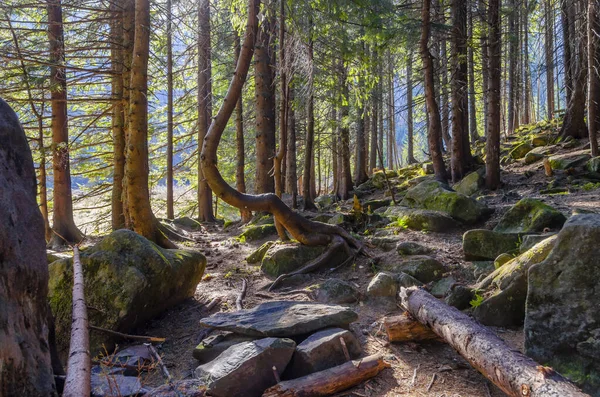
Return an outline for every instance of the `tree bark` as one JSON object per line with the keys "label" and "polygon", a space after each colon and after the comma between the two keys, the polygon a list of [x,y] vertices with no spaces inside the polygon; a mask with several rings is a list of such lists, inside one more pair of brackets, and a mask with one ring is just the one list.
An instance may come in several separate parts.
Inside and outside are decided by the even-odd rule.
{"label": "tree bark", "polygon": [[[314,70],[313,57],[314,59],[313,48],[314,44],[312,35],[313,33],[311,27],[309,34],[308,52],[309,60],[309,66],[310,70],[308,80],[307,121],[305,147],[305,151],[302,192],[303,198],[303,209],[305,210],[317,210],[316,209],[311,192],[311,179],[313,174],[314,144]],[[309,25],[312,26],[312,17],[311,15]]]}
{"label": "tree bark", "polygon": [[488,44],[489,24],[486,9],[486,1],[478,1],[478,10],[480,17],[480,28],[481,32],[480,37],[481,59],[482,88],[483,106],[483,116],[484,138],[487,138],[488,134],[488,120],[489,116],[486,104],[486,100],[489,90],[489,78],[490,76],[488,54]]}
{"label": "tree bark", "polygon": [[53,176],[54,182],[53,213],[53,229],[54,233],[49,243],[51,247],[59,247],[69,243],[78,242],[84,237],[75,224],[73,214],[69,150],[67,103],[67,90],[65,62],[65,55],[62,10],[61,0],[47,0],[48,24],[48,36],[50,44],[50,83],[52,115]]}
{"label": "tree bark", "polygon": [[517,19],[517,5],[516,0],[510,0],[510,9],[508,18],[509,50],[509,72],[508,70],[509,78],[508,84],[509,90],[507,117],[507,134],[511,135],[514,131],[517,123],[517,119],[516,115],[517,111],[516,107],[517,93],[517,69],[518,47],[518,35],[516,19]]}
{"label": "tree bark", "polygon": [[112,78],[112,96],[114,100],[112,112],[113,167],[113,179],[111,203],[112,225],[112,229],[115,230],[125,227],[125,219],[123,207],[123,184],[125,161],[125,131],[124,127],[125,111],[123,100],[123,50],[122,46],[123,40],[123,13],[122,6],[115,3],[111,3],[111,12],[113,20],[111,22],[111,61],[114,74]]}
{"label": "tree bark", "polygon": [[[372,98],[371,128],[370,145],[369,165],[368,174],[371,175],[373,170],[377,168],[377,153],[378,131],[378,110],[379,104],[377,100],[377,87],[375,87],[372,92],[371,98]],[[372,53],[373,63],[376,65],[378,61],[377,50],[374,49]],[[374,71],[376,71],[376,67],[374,67]]]}
{"label": "tree bark", "polygon": [[[468,79],[469,89],[468,93],[469,107],[468,115],[469,113],[469,128],[470,140],[472,144],[479,140],[478,128],[477,128],[476,105],[475,80],[475,70],[474,51],[473,44],[468,45]],[[470,43],[474,43],[473,32],[474,26],[472,6],[468,6],[468,40]]]}
{"label": "tree bark", "polygon": [[452,180],[455,182],[459,181],[465,174],[470,163],[470,150],[469,139],[467,131],[468,125],[468,99],[467,76],[467,0],[453,0],[452,7],[452,19],[453,23],[452,38],[452,59],[453,77],[451,86],[452,96],[452,153],[451,166]]}
{"label": "tree bark", "polygon": [[[366,106],[366,102],[363,98],[357,110],[356,141],[356,151],[354,173],[354,185],[358,186],[368,180],[368,176],[366,171],[367,167],[367,153],[365,131],[365,120],[367,108]],[[364,80],[361,75],[358,79],[358,90],[361,94],[364,89]],[[362,51],[365,52],[365,46],[363,41],[362,46]]]}
{"label": "tree bark", "polygon": [[283,165],[287,149],[287,121],[288,99],[288,86],[286,66],[285,55],[285,0],[280,0],[279,31],[279,48],[280,88],[280,98],[279,103],[280,107],[279,124],[279,147],[274,160],[274,172],[275,194],[281,197],[284,190],[284,174]]}
{"label": "tree bark", "polygon": [[161,231],[151,208],[148,181],[149,170],[148,163],[148,125],[147,78],[150,36],[150,15],[149,0],[135,0],[135,24],[131,70],[129,118],[129,138],[127,144],[127,151],[125,169],[127,185],[127,205],[131,228],[137,233],[165,248],[177,248]]}
{"label": "tree bark", "polygon": [[490,0],[488,8],[489,33],[488,38],[488,50],[489,72],[488,89],[486,97],[486,105],[488,117],[488,121],[486,147],[486,187],[491,190],[497,189],[500,184],[500,120],[501,110],[500,95],[501,85],[500,81],[501,75],[501,39],[500,0]]}
{"label": "tree bark", "polygon": [[[236,189],[242,193],[246,193],[245,176],[245,143],[244,132],[243,109],[243,95],[240,95],[237,101],[235,110],[236,114],[235,124],[236,126]],[[235,45],[234,52],[235,64],[236,66],[240,55],[240,39],[237,33],[235,35]],[[252,213],[244,208],[240,208],[240,214],[242,223],[248,223],[252,217]]]}
{"label": "tree bark", "polygon": [[[450,134],[450,111],[448,87],[449,86],[448,73],[449,68],[448,65],[447,41],[444,35],[441,40],[441,101],[440,105],[441,111],[441,121],[442,137],[447,150],[450,151],[452,146],[452,138]],[[439,1],[440,5],[440,21],[443,25],[446,23],[445,10],[445,0],[433,0],[435,1]],[[442,151],[445,151],[442,146]]]}
{"label": "tree bark", "polygon": [[[210,0],[198,0],[198,77],[198,149],[199,156],[203,142],[211,122],[212,115],[211,50],[210,25]],[[198,179],[197,194],[198,216],[199,221],[204,222],[213,222],[214,220],[212,193],[203,173],[200,160],[198,162]]]}
{"label": "tree bark", "polygon": [[339,129],[340,145],[338,148],[340,156],[340,181],[338,187],[337,195],[340,200],[346,200],[350,198],[350,192],[352,189],[352,181],[350,163],[350,153],[349,130],[348,120],[349,114],[349,92],[347,78],[347,71],[345,66],[340,61],[340,68],[339,83],[342,94],[341,103]]}
{"label": "tree bark", "polygon": [[522,16],[523,26],[523,51],[522,58],[523,56],[524,82],[524,87],[523,120],[523,124],[530,124],[532,117],[531,85],[531,77],[529,63],[529,42],[528,38],[529,34],[529,9],[527,0],[523,0],[523,12]]}
{"label": "tree bark", "polygon": [[406,312],[401,315],[389,317],[385,317],[383,323],[389,342],[403,342],[422,341],[426,340],[437,339],[438,337],[430,328],[417,321],[410,315]]}
{"label": "tree bark", "polygon": [[552,4],[552,0],[547,0],[544,2],[545,8],[545,27],[544,31],[545,37],[545,51],[546,73],[546,91],[547,113],[547,118],[550,120],[554,118],[554,107],[555,109],[554,100],[554,46],[553,42],[554,36],[554,10]]}
{"label": "tree bark", "polygon": [[417,162],[414,156],[414,134],[413,111],[413,92],[412,69],[412,64],[413,60],[412,55],[412,51],[409,51],[407,57],[406,73],[407,87],[406,96],[407,118],[407,164],[413,164]]}
{"label": "tree bark", "polygon": [[600,38],[600,5],[597,1],[589,0],[588,5],[588,34],[588,99],[587,108],[588,112],[589,134],[591,154],[594,158],[599,155],[597,136],[600,130]]}
{"label": "tree bark", "polygon": [[524,396],[533,397],[540,397],[587,396],[567,380],[552,370],[544,372],[536,362],[510,347],[501,339],[488,329],[472,320],[469,316],[435,298],[426,291],[413,287],[408,289],[402,288],[400,295],[403,307],[421,323],[430,327],[437,335],[443,339],[468,361],[476,369],[509,396],[520,397]]}
{"label": "tree bark", "polygon": [[123,103],[123,133],[125,141],[124,152],[124,163],[121,201],[123,204],[123,214],[126,228],[132,229],[132,224],[128,206],[128,191],[129,181],[127,180],[126,165],[127,149],[129,145],[130,135],[130,107],[131,85],[131,73],[135,24],[135,0],[123,0],[122,19],[123,32],[122,49],[123,67],[122,71],[123,91],[122,101]]}
{"label": "tree bark", "polygon": [[341,365],[321,371],[317,372],[295,379],[281,382],[265,391],[262,397],[312,397],[329,396],[357,385],[375,376],[384,369],[391,366],[384,361],[382,355],[378,353],[358,360],[349,361]]}
{"label": "tree bark", "polygon": [[213,122],[205,139],[201,156],[203,170],[209,184],[217,196],[227,203],[237,208],[246,208],[253,211],[264,211],[272,213],[294,238],[305,245],[325,245],[342,238],[351,245],[362,251],[363,247],[361,243],[354,239],[348,232],[337,226],[310,221],[290,209],[275,194],[249,195],[241,193],[231,187],[223,178],[217,168],[217,150],[221,137],[242,90],[247,74],[254,50],[254,45],[258,23],[257,15],[259,6],[259,0],[249,0],[248,19],[244,41],[236,69],[222,105]]}
{"label": "tree bark", "polygon": [[424,0],[422,11],[422,24],[420,42],[420,49],[423,65],[426,103],[429,123],[428,128],[428,141],[430,154],[433,164],[435,178],[442,182],[447,182],[447,176],[445,166],[442,155],[442,149],[440,146],[441,123],[439,109],[436,99],[434,87],[434,76],[432,56],[428,46],[430,34],[430,16],[431,0]]}
{"label": "tree bark", "polygon": [[167,187],[167,196],[166,200],[167,214],[167,219],[174,219],[174,208],[173,187],[174,183],[173,166],[173,64],[172,41],[172,0],[167,0],[166,9],[167,7],[167,71],[167,171],[166,183]]}
{"label": "tree bark", "polygon": [[570,28],[571,21],[569,8],[570,0],[560,0],[561,12],[561,18],[563,43],[564,80],[566,103],[568,104],[572,95],[573,87],[573,77],[571,40],[574,39],[571,35],[571,26]]}
{"label": "tree bark", "polygon": [[273,22],[269,16],[263,20],[257,36],[255,60],[255,78],[256,112],[256,193],[267,193],[274,192],[274,178],[269,174],[274,166],[273,161],[275,154],[276,116],[275,105],[275,88],[273,74],[274,66],[274,51],[271,36]]}
{"label": "tree bark", "polygon": [[296,134],[295,111],[293,103],[294,99],[294,92],[293,87],[289,86],[288,117],[288,133],[286,179],[286,190],[292,197],[292,208],[294,209],[298,208],[297,199],[298,192],[297,173],[296,138]]}

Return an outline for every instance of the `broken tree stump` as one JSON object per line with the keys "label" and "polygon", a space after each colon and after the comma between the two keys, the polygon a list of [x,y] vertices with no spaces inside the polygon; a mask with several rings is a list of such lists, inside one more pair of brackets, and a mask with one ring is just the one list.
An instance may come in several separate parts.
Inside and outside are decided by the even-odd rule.
{"label": "broken tree stump", "polygon": [[541,366],[533,360],[521,353],[509,347],[506,343],[487,328],[474,321],[467,315],[437,299],[427,292],[416,287],[401,289],[400,296],[403,307],[420,322],[428,326],[466,359],[481,373],[509,396],[532,397],[561,397],[565,396],[576,397],[588,396],[569,381],[554,371]]}
{"label": "broken tree stump", "polygon": [[391,366],[384,361],[381,354],[375,354],[364,358],[356,360],[350,361],[338,366],[314,373],[295,379],[281,382],[265,391],[262,397],[312,397],[327,396],[347,389],[357,385],[375,376],[384,369]]}
{"label": "broken tree stump", "polygon": [[439,339],[438,335],[434,333],[431,329],[413,318],[406,312],[397,316],[385,317],[383,323],[385,329],[388,337],[388,342],[398,342],[421,341],[435,339]]}

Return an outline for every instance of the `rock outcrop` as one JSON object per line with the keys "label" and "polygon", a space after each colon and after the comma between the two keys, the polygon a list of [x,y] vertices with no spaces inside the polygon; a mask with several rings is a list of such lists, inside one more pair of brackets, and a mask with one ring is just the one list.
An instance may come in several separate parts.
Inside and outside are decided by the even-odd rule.
{"label": "rock outcrop", "polygon": [[529,198],[525,198],[518,202],[506,212],[498,224],[493,231],[504,233],[537,233],[549,230],[555,230],[560,229],[567,219],[561,212],[546,204],[539,200]]}

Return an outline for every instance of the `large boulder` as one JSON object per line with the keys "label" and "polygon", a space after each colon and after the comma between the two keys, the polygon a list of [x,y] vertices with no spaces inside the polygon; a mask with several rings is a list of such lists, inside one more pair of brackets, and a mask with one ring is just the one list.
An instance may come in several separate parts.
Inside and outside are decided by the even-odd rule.
{"label": "large boulder", "polygon": [[587,170],[591,172],[598,173],[600,172],[600,157],[594,157],[589,160],[586,165]]}
{"label": "large boulder", "polygon": [[[264,274],[275,278],[281,275],[295,270],[305,265],[309,262],[315,259],[325,252],[328,246],[308,246],[298,243],[281,243],[270,246],[264,255],[261,264],[261,269]],[[329,266],[334,267],[342,263],[348,257],[344,247],[340,247],[336,255],[333,256],[334,260],[330,262]]]}
{"label": "large boulder", "polygon": [[397,172],[393,170],[385,170],[385,175],[383,171],[378,171],[374,173],[371,179],[373,186],[379,189],[383,189],[386,185],[386,178],[388,179],[393,178],[398,176]]}
{"label": "large boulder", "polygon": [[579,167],[585,165],[591,157],[589,154],[572,154],[569,153],[550,157],[549,161],[552,169],[564,170]]}
{"label": "large boulder", "polygon": [[324,209],[330,207],[338,200],[336,195],[329,195],[325,194],[327,195],[321,195],[317,197],[314,201],[317,206],[321,209]]}
{"label": "large boulder", "polygon": [[246,336],[233,333],[220,333],[215,335],[211,335],[201,341],[195,348],[192,353],[194,358],[201,363],[206,363],[211,361],[217,357],[231,346],[244,342],[252,341],[258,339],[257,337]]}
{"label": "large boulder", "polygon": [[485,183],[484,173],[486,169],[482,168],[482,169],[472,172],[468,174],[460,181],[453,186],[455,191],[462,194],[466,196],[470,196],[478,192]]}
{"label": "large boulder", "polygon": [[282,374],[290,360],[296,346],[294,340],[283,338],[265,338],[259,340],[240,343],[229,348],[211,362],[197,367],[194,373],[196,377],[206,384],[208,394],[215,397],[228,397],[237,396],[260,397],[266,389],[276,384],[272,367],[276,367],[278,374]]}
{"label": "large boulder", "polygon": [[[164,249],[132,231],[121,229],[113,232],[95,245],[81,252],[81,262],[85,276],[86,301],[88,305],[97,309],[89,311],[90,322],[96,326],[120,332],[127,333],[172,306],[194,295],[196,288],[202,277],[206,264],[205,256],[195,251]],[[64,259],[52,263],[49,267],[50,277],[48,298],[56,321],[57,336],[60,341],[68,342],[71,328],[72,276],[72,259]],[[92,351],[101,348],[103,343],[111,344],[112,339],[105,334],[91,333]]]}
{"label": "large boulder", "polygon": [[350,331],[338,328],[330,328],[314,333],[297,346],[290,362],[284,376],[292,379],[307,375],[314,372],[320,371],[343,364],[346,360],[345,354],[340,339],[341,337],[344,341],[351,359],[355,359],[359,357],[362,351],[359,343],[356,338]]}
{"label": "large boulder", "polygon": [[238,240],[245,242],[251,242],[264,239],[268,237],[275,236],[277,232],[274,224],[261,224],[259,225],[251,225],[247,226],[243,233],[238,236]]}
{"label": "large boulder", "polygon": [[206,397],[206,386],[203,381],[196,379],[187,379],[185,380],[176,380],[153,389],[144,394],[144,397],[179,397],[183,396],[188,397]]}
{"label": "large boulder", "polygon": [[486,208],[479,203],[463,194],[450,190],[448,186],[440,182],[433,180],[423,182],[408,190],[401,204],[403,206],[444,212],[453,218],[467,224],[472,224],[482,219],[486,213]]}
{"label": "large boulder", "polygon": [[553,248],[556,241],[556,235],[539,243],[529,250],[501,266],[479,283],[475,288],[479,290],[489,290],[490,292],[482,303],[476,307],[473,313],[475,318],[483,324],[495,326],[515,326],[523,324],[525,313],[525,302],[527,294],[527,274],[530,267],[545,260]]}
{"label": "large boulder", "polygon": [[600,279],[599,259],[600,255],[600,214],[584,214],[571,217],[559,233],[554,248],[545,261],[531,267],[529,271],[525,324],[525,353],[540,363],[550,366],[580,385],[587,392],[595,396],[600,396],[600,305],[600,289],[597,284]]}
{"label": "large boulder", "polygon": [[521,239],[521,235],[517,233],[502,233],[485,229],[474,229],[466,232],[463,236],[463,250],[466,260],[493,260],[503,253],[509,253],[518,250]]}
{"label": "large boulder", "polygon": [[539,200],[528,198],[523,198],[506,212],[498,224],[493,231],[504,233],[533,233],[546,231],[560,229],[566,220],[566,217],[559,211]]}
{"label": "large boulder", "polygon": [[533,149],[532,145],[526,142],[519,144],[512,149],[509,154],[510,157],[514,159],[520,159],[524,157],[527,153]]}
{"label": "large boulder", "polygon": [[398,284],[396,275],[388,272],[379,272],[373,278],[370,282],[367,287],[367,295],[372,298],[381,298],[381,297],[394,299],[398,291]]}
{"label": "large boulder", "polygon": [[267,241],[257,249],[251,253],[247,258],[246,256],[246,262],[250,264],[256,264],[261,263],[266,253],[276,242],[272,241]]}
{"label": "large boulder", "polygon": [[335,278],[331,278],[318,285],[311,286],[311,289],[315,298],[318,302],[336,304],[345,304],[357,302],[360,296],[360,291],[353,285],[350,282]]}
{"label": "large boulder", "polygon": [[397,262],[381,265],[382,269],[398,274],[402,272],[411,276],[423,283],[427,283],[441,279],[445,270],[444,266],[436,259],[425,255],[416,255],[402,258]]}
{"label": "large boulder", "polygon": [[440,211],[424,210],[398,206],[391,206],[386,209],[383,215],[391,220],[397,226],[407,228],[414,230],[422,230],[434,232],[446,232],[454,230],[460,227],[460,223],[445,213]]}
{"label": "large boulder", "polygon": [[432,253],[432,249],[416,242],[410,241],[403,241],[398,243],[396,247],[398,254],[403,255],[426,255]]}
{"label": "large boulder", "polygon": [[221,312],[200,320],[200,324],[206,327],[234,332],[244,335],[259,336],[290,337],[309,333],[323,328],[332,327],[347,328],[349,324],[357,320],[358,316],[354,311],[346,307],[309,302],[285,301],[274,301],[261,304],[251,309],[228,312]]}
{"label": "large boulder", "polygon": [[47,293],[48,289],[48,270],[46,256],[44,232],[44,222],[36,201],[36,176],[32,156],[25,135],[16,115],[4,101],[0,99],[0,222],[0,305],[0,396],[49,396],[55,393],[50,354]]}

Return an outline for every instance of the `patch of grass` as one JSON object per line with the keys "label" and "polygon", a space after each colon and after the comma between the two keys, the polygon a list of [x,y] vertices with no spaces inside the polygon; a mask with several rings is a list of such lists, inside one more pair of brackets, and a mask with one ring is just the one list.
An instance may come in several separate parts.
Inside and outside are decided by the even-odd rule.
{"label": "patch of grass", "polygon": [[595,190],[599,188],[600,188],[600,183],[597,183],[589,182],[585,184],[580,187],[585,191],[588,191]]}
{"label": "patch of grass", "polygon": [[475,291],[475,295],[474,299],[470,301],[470,304],[472,308],[475,308],[481,305],[484,300],[484,296],[480,295],[478,291]]}

